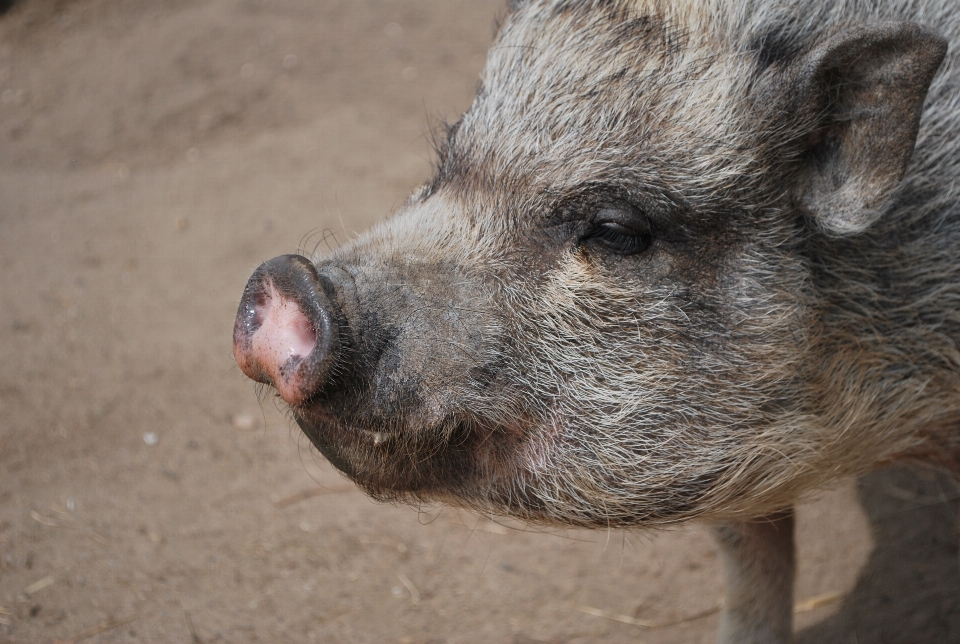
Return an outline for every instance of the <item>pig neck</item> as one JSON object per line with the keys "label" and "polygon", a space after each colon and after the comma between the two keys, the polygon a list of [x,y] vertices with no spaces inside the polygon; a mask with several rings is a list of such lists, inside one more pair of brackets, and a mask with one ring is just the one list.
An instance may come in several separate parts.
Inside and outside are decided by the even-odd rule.
{"label": "pig neck", "polygon": [[960,268],[955,249],[960,248],[960,215],[947,190],[940,192],[918,187],[916,178],[908,177],[898,198],[884,218],[865,234],[839,239],[820,236],[811,244],[813,286],[820,304],[821,335],[815,354],[822,364],[817,381],[820,417],[851,438],[866,432],[874,435],[868,444],[885,443],[887,448],[869,456],[879,462],[908,458],[932,462],[960,473],[960,313],[955,303],[960,302]]}

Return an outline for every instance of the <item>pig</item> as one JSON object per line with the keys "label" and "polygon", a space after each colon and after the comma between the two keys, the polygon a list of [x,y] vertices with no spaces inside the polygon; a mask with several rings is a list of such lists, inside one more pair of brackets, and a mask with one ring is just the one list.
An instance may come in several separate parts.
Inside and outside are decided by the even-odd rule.
{"label": "pig", "polygon": [[507,6],[472,106],[443,135],[435,173],[388,220],[324,256],[288,255],[269,260],[253,273],[242,296],[233,336],[235,358],[246,376],[274,387],[305,434],[331,463],[376,499],[408,502],[437,501],[538,524],[600,528],[655,528],[697,518],[713,527],[727,583],[719,640],[726,643],[790,642],[794,568],[793,505],[807,494],[892,461],[912,461],[960,471],[960,67],[948,44],[960,42],[960,18],[951,0],[522,0]]}

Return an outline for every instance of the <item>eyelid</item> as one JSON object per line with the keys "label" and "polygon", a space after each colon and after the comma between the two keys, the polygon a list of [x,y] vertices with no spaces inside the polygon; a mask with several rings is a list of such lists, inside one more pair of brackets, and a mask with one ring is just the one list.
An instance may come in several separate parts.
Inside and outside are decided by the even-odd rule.
{"label": "eyelid", "polygon": [[616,221],[603,220],[598,222],[598,227],[603,227],[618,233],[632,235],[642,231],[637,231],[634,227],[626,225]]}
{"label": "eyelid", "polygon": [[593,218],[594,226],[599,226],[607,223],[616,225],[632,233],[641,233],[648,232],[652,226],[651,220],[645,212],[628,205],[621,206],[605,206],[598,209]]}
{"label": "eyelid", "polygon": [[633,215],[632,209],[625,207],[606,206],[597,210],[595,217],[597,223],[609,222],[620,223],[625,219],[631,219]]}

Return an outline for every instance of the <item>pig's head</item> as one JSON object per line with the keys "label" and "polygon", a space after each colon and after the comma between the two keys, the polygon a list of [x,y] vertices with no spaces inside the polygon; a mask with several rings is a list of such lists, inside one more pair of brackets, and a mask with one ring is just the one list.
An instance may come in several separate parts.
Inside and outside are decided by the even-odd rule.
{"label": "pig's head", "polygon": [[561,2],[521,2],[508,14],[489,56],[477,99],[446,135],[435,176],[386,221],[330,255],[317,258],[279,257],[258,268],[245,290],[234,334],[235,356],[247,376],[275,386],[306,435],[331,462],[376,498],[445,501],[534,521],[590,526],[655,525],[700,515],[723,515],[777,503],[809,478],[834,430],[818,412],[820,311],[808,250],[811,238],[859,234],[877,218],[900,182],[913,149],[923,98],[945,51],[940,39],[914,24],[847,25],[814,35],[787,21],[765,28],[759,18],[723,16],[695,3]]}

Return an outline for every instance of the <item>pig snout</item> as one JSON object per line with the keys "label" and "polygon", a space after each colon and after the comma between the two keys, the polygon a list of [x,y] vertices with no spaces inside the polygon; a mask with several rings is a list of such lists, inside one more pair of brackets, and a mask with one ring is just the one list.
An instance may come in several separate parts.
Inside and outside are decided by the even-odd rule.
{"label": "pig snout", "polygon": [[236,318],[233,339],[233,352],[240,369],[253,380],[274,386],[286,403],[299,405],[324,388],[339,357],[341,345],[337,322],[337,312],[326,291],[322,280],[311,262],[302,256],[284,255],[265,262],[251,276],[245,288]]}

